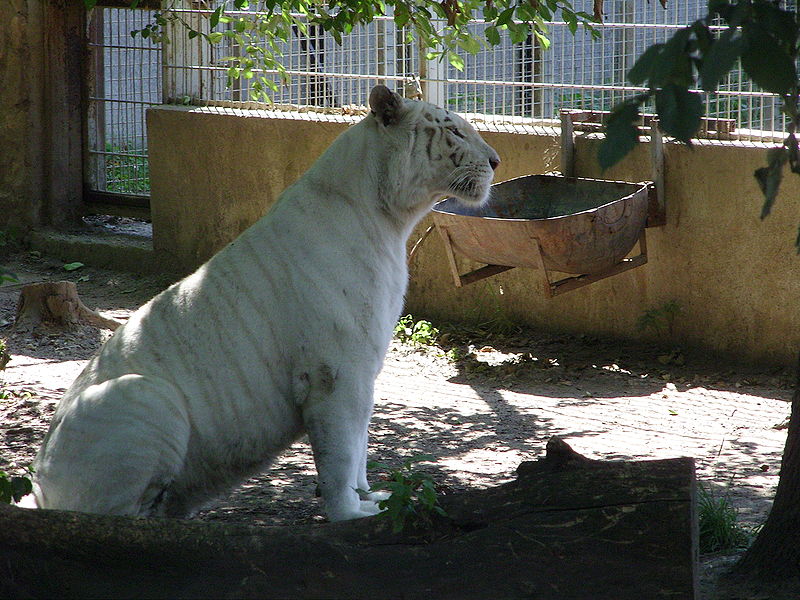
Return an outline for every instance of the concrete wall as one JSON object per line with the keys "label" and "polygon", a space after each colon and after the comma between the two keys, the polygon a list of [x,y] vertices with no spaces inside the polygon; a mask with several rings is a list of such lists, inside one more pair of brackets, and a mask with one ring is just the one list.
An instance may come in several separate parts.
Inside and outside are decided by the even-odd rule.
{"label": "concrete wall", "polygon": [[[641,336],[635,325],[643,311],[676,299],[684,310],[675,323],[675,342],[698,344],[752,361],[792,364],[800,345],[800,262],[793,245],[800,219],[800,178],[787,176],[773,214],[763,222],[759,220],[761,197],[751,173],[764,162],[764,148],[702,144],[692,149],[670,144],[666,148],[667,226],[648,229],[649,264],[552,299],[543,297],[539,271],[519,269],[458,289],[453,286],[441,239],[433,233],[422,244],[412,264],[407,310],[417,315],[436,318],[510,321],[547,328],[625,337]],[[264,212],[284,188],[297,178],[348,123],[342,121],[314,122],[280,113],[270,114],[229,110],[162,107],[149,110],[148,119],[151,159],[153,222],[156,248],[175,257],[187,268],[199,264]],[[484,132],[485,139],[497,149],[503,159],[496,181],[558,168],[558,138],[548,135]],[[633,182],[651,178],[648,149],[644,146],[604,176]],[[594,158],[598,140],[580,137],[577,142],[576,171],[579,176],[600,177]],[[428,217],[411,237],[412,244],[431,222]],[[459,258],[463,273],[475,266]]]}

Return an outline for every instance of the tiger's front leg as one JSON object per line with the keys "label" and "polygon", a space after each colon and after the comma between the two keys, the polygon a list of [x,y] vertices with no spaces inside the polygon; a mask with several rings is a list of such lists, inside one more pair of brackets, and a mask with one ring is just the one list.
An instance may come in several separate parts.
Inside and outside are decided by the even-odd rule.
{"label": "tiger's front leg", "polygon": [[381,511],[374,500],[361,500],[357,490],[365,489],[366,475],[366,455],[365,451],[368,427],[373,407],[373,383],[361,381],[353,374],[338,373],[318,389],[312,389],[303,408],[304,423],[308,433],[318,474],[318,484],[325,506],[326,514],[331,522],[372,516]]}

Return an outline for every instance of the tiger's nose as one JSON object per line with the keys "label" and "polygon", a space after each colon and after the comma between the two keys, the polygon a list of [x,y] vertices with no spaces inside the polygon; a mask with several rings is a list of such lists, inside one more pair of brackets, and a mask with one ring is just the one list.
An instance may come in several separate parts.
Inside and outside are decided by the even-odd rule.
{"label": "tiger's nose", "polygon": [[492,169],[492,170],[496,170],[500,163],[501,162],[499,156],[489,157],[489,164]]}

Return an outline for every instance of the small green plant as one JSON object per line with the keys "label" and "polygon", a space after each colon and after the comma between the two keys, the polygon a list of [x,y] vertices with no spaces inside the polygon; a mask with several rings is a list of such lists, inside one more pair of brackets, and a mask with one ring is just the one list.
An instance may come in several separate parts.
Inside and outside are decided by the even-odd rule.
{"label": "small green plant", "polygon": [[378,516],[390,519],[394,533],[399,533],[405,528],[407,523],[418,524],[429,523],[433,515],[446,516],[446,512],[439,504],[435,485],[432,477],[428,474],[415,469],[415,464],[434,460],[432,456],[420,454],[404,460],[400,468],[393,470],[385,464],[371,461],[368,465],[368,469],[380,469],[388,471],[387,479],[372,486],[370,491],[389,491],[391,495],[377,504],[383,511]]}
{"label": "small green plant", "polygon": [[[23,497],[32,491],[32,484],[30,479],[25,476],[10,476],[3,471],[0,471],[0,503],[10,504],[19,502]],[[28,469],[29,474],[32,471]]]}
{"label": "small green plant", "polygon": [[74,271],[79,269],[85,266],[84,263],[80,262],[70,262],[72,263],[67,263],[63,265],[63,269],[66,271]]}
{"label": "small green plant", "polygon": [[445,358],[452,363],[456,363],[463,359],[465,356],[461,349],[457,347],[453,347],[445,353]]}
{"label": "small green plant", "polygon": [[750,540],[750,536],[737,522],[737,512],[726,496],[717,496],[704,487],[700,485],[698,495],[699,547],[701,554],[746,547]]}
{"label": "small green plant", "polygon": [[682,312],[680,304],[676,300],[672,300],[663,304],[659,307],[646,310],[639,318],[637,322],[637,328],[641,331],[650,330],[662,337],[672,338],[674,333],[674,327],[676,319]]}
{"label": "small green plant", "polygon": [[[11,356],[8,350],[7,344],[5,339],[0,338],[0,370],[4,370],[8,363],[11,359]],[[0,399],[4,398],[3,394],[5,394],[7,390],[3,389],[0,392]]]}
{"label": "small green plant", "polygon": [[407,315],[399,319],[394,331],[395,338],[404,343],[410,343],[416,346],[430,346],[435,344],[440,332],[429,321],[421,320],[415,322],[412,315]]}

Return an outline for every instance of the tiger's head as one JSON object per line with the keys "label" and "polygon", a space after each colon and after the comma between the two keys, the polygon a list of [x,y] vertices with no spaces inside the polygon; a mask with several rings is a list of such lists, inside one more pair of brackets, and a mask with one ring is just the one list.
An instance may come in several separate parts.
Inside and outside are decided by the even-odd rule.
{"label": "tiger's head", "polygon": [[381,84],[372,89],[369,100],[372,118],[383,137],[395,149],[387,157],[390,176],[407,178],[404,184],[422,191],[425,203],[431,203],[443,197],[455,197],[467,205],[478,206],[487,199],[495,170],[500,162],[499,154],[483,140],[475,129],[464,119],[455,113],[423,101],[404,99]]}

